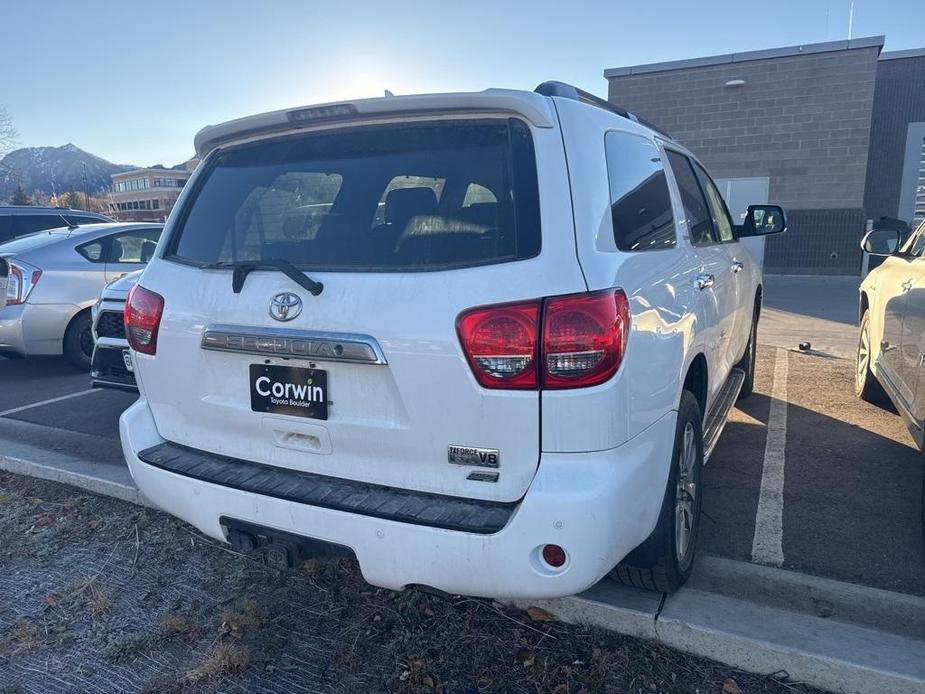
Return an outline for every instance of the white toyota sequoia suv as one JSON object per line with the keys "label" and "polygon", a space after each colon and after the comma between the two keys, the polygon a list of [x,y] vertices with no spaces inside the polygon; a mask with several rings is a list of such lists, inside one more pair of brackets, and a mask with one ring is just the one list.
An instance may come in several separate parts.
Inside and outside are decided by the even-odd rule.
{"label": "white toyota sequoia suv", "polygon": [[127,300],[125,323],[141,398],[120,417],[122,446],[137,487],[152,502],[211,536],[284,565],[315,551],[349,552],[370,584],[396,589],[419,584],[451,593],[497,597],[551,597],[581,592],[608,574],[639,586],[668,592],[683,584],[693,564],[702,502],[702,471],[736,398],[751,393],[761,293],[760,268],[739,238],[784,231],[782,209],[754,205],[736,227],[713,181],[689,151],[631,114],[566,84],[549,82],[530,92],[490,90],[479,93],[389,97],[271,112],[205,128],[194,139],[202,162],[180,195],[154,256]]}

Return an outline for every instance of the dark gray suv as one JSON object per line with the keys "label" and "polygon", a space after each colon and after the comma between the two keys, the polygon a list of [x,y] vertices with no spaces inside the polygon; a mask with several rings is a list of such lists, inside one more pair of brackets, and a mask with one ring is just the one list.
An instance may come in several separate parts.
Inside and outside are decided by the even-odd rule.
{"label": "dark gray suv", "polygon": [[0,243],[31,233],[54,228],[114,221],[113,219],[98,213],[59,207],[21,206],[0,206]]}

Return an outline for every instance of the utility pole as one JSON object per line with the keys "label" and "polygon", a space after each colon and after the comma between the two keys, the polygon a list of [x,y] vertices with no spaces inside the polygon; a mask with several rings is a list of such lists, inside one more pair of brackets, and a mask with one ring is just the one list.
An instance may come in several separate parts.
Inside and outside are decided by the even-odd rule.
{"label": "utility pole", "polygon": [[852,38],[853,28],[854,0],[851,0],[849,7],[849,13],[848,34],[848,38],[849,42]]}
{"label": "utility pole", "polygon": [[89,211],[90,209],[90,199],[87,179],[86,168],[86,163],[81,161],[82,165],[82,171],[84,188],[86,204],[85,202],[85,209]]}

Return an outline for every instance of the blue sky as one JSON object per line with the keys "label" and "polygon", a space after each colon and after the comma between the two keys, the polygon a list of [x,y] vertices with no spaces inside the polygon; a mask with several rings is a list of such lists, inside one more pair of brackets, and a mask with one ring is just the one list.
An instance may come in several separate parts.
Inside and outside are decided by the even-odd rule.
{"label": "blue sky", "polygon": [[[566,80],[599,95],[607,95],[604,68],[847,38],[849,0],[683,1],[671,0],[560,2],[426,2],[346,0],[325,3],[266,0],[259,2],[189,0],[148,3],[94,0],[71,2],[7,0],[4,11],[4,58],[0,67],[0,104],[12,114],[22,146],[74,144],[114,162],[144,165],[180,162],[192,154],[192,136],[203,125],[276,108],[383,94],[482,89],[490,86],[531,89],[546,79]],[[855,0],[853,36],[887,35],[885,51],[925,47],[925,2],[921,0]]]}

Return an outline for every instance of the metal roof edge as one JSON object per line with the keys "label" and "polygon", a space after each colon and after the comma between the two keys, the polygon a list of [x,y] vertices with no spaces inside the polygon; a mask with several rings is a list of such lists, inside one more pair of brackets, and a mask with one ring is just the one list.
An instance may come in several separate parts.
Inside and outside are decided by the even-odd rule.
{"label": "metal roof edge", "polygon": [[666,71],[735,63],[811,54],[876,47],[882,50],[885,40],[884,34],[854,39],[825,42],[743,52],[672,61],[611,68],[604,71],[604,77],[609,78]]}
{"label": "metal roof edge", "polygon": [[882,52],[879,58],[881,61],[921,57],[925,57],[925,48],[918,48],[916,49],[911,49],[883,52]]}

